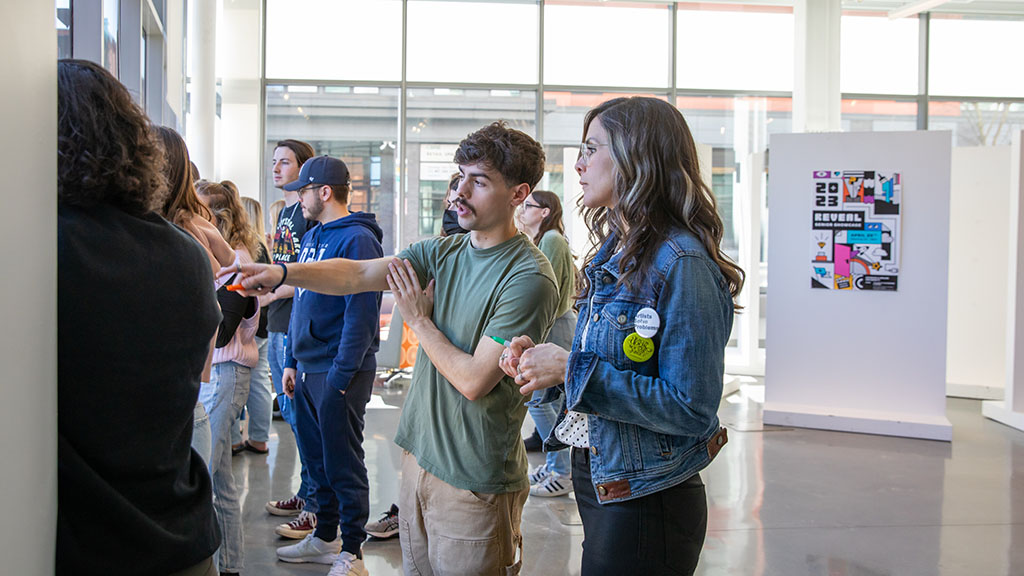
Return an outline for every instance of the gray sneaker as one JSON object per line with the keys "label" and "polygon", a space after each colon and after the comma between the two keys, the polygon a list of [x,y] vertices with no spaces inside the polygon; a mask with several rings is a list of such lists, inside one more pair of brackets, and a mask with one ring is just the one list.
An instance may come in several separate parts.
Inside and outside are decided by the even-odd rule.
{"label": "gray sneaker", "polygon": [[365,528],[366,532],[373,537],[380,539],[387,539],[398,535],[399,529],[399,510],[396,504],[392,504],[389,510],[384,513],[379,521],[368,523]]}
{"label": "gray sneaker", "polygon": [[330,542],[326,542],[318,538],[313,534],[309,534],[302,540],[295,544],[278,548],[277,555],[279,560],[291,563],[314,563],[332,565],[337,561],[342,544],[341,538],[336,538]]}

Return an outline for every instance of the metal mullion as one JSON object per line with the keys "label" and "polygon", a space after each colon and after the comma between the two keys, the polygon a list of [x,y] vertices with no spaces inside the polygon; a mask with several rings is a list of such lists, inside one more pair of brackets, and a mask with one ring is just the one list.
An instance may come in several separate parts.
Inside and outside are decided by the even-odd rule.
{"label": "metal mullion", "polygon": [[881,100],[889,100],[905,102],[916,102],[918,95],[898,94],[861,93],[841,93],[841,99]]}
{"label": "metal mullion", "polygon": [[404,84],[410,88],[437,88],[460,89],[495,90],[507,90],[534,91],[538,89],[538,84],[515,84],[481,83],[451,82],[443,81],[408,81]]}
{"label": "metal mullion", "polygon": [[677,91],[677,68],[676,64],[677,44],[677,29],[678,5],[676,2],[672,2],[669,7],[670,44],[669,65],[670,87],[669,95],[671,104],[675,107],[678,96]]}
{"label": "metal mullion", "polygon": [[402,243],[403,227],[405,219],[404,214],[407,192],[407,169],[405,156],[407,141],[406,134],[407,112],[407,58],[408,4],[409,0],[402,0],[402,23],[401,72],[399,86],[399,121],[398,132],[399,142],[396,157],[399,173],[399,185],[395,187],[395,195],[397,199],[395,208],[396,222],[396,232],[393,239],[394,243],[393,253],[397,254]]}
{"label": "metal mullion", "polygon": [[267,91],[266,68],[266,22],[267,0],[262,0],[260,15],[261,36],[260,55],[260,97],[259,112],[261,120],[259,130],[259,139],[258,143],[260,163],[260,205],[268,207],[268,201],[266,187],[266,164],[263,155],[266,144],[267,118]]}
{"label": "metal mullion", "polygon": [[919,82],[917,100],[918,104],[916,129],[921,130],[927,130],[929,121],[928,113],[929,87],[929,56],[930,14],[926,12],[919,15],[919,44],[918,77]]}
{"label": "metal mullion", "polygon": [[717,90],[695,89],[676,89],[677,97],[688,96],[730,97],[739,97],[748,96],[772,98],[792,98],[792,92],[770,91],[744,90]]}
{"label": "metal mullion", "polygon": [[670,94],[670,88],[666,86],[656,87],[633,87],[611,86],[584,86],[562,85],[546,85],[544,90],[555,91],[578,92],[605,92],[628,93],[647,93]]}
{"label": "metal mullion", "polygon": [[1003,103],[1024,103],[1024,98],[1018,97],[975,96],[940,95],[935,95],[929,94],[928,97],[930,101],[957,101]]}
{"label": "metal mullion", "polygon": [[271,85],[278,85],[276,84],[299,86],[319,86],[342,87],[402,87],[401,81],[371,81],[367,80],[363,81],[350,80],[304,79],[266,78],[264,84]]}
{"label": "metal mullion", "polygon": [[543,110],[544,102],[543,98],[544,90],[544,54],[545,50],[544,35],[544,29],[545,23],[544,18],[545,0],[539,0],[538,33],[538,40],[539,44],[538,55],[538,81],[535,100],[535,129],[537,141],[543,145]]}

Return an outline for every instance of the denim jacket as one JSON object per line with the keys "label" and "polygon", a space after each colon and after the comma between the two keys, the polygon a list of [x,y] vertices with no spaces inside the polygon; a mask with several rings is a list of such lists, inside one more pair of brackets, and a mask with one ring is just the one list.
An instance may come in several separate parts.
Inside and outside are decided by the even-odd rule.
{"label": "denim jacket", "polygon": [[[613,235],[606,241],[585,271],[592,285],[585,300],[579,301],[579,319],[568,363],[564,387],[565,398],[558,422],[565,418],[566,409],[588,414],[591,474],[599,502],[606,503],[637,498],[677,485],[707,466],[727,439],[717,417],[723,386],[724,352],[732,326],[733,305],[727,282],[699,239],[688,231],[676,230],[658,248],[650,274],[635,291],[619,285],[619,254],[612,254],[617,241]],[[624,353],[623,342],[633,332],[636,313],[647,306],[656,310],[661,324],[653,338],[654,352],[650,359],[638,363]],[[546,441],[547,450],[566,448],[552,433]]]}

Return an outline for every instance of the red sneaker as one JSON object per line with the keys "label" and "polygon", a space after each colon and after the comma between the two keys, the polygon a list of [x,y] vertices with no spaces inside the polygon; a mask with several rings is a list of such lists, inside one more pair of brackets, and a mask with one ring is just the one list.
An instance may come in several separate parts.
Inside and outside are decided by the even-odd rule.
{"label": "red sneaker", "polygon": [[296,495],[286,500],[269,502],[265,506],[266,510],[271,514],[277,516],[294,516],[298,515],[302,512],[305,503],[304,499]]}
{"label": "red sneaker", "polygon": [[275,533],[283,537],[293,539],[302,539],[313,532],[316,526],[316,514],[302,511],[297,518],[286,524],[281,524],[275,528]]}

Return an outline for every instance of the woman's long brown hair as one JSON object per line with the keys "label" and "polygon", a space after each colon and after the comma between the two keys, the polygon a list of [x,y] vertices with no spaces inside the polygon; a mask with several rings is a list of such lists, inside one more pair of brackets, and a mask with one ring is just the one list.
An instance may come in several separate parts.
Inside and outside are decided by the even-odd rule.
{"label": "woman's long brown hair", "polygon": [[[653,248],[666,240],[673,228],[684,228],[699,238],[727,281],[734,303],[744,283],[745,272],[720,249],[724,226],[718,212],[715,196],[701,177],[696,146],[686,121],[676,108],[664,101],[648,97],[630,97],[610,100],[590,110],[585,117],[584,136],[593,121],[599,120],[609,137],[608,147],[614,166],[614,208],[585,208],[580,204],[592,246],[585,259],[584,270],[611,233],[617,235],[622,253],[620,261],[620,282],[635,289],[649,274],[655,255]],[[588,277],[580,273],[578,297],[585,297],[590,288]]]}

